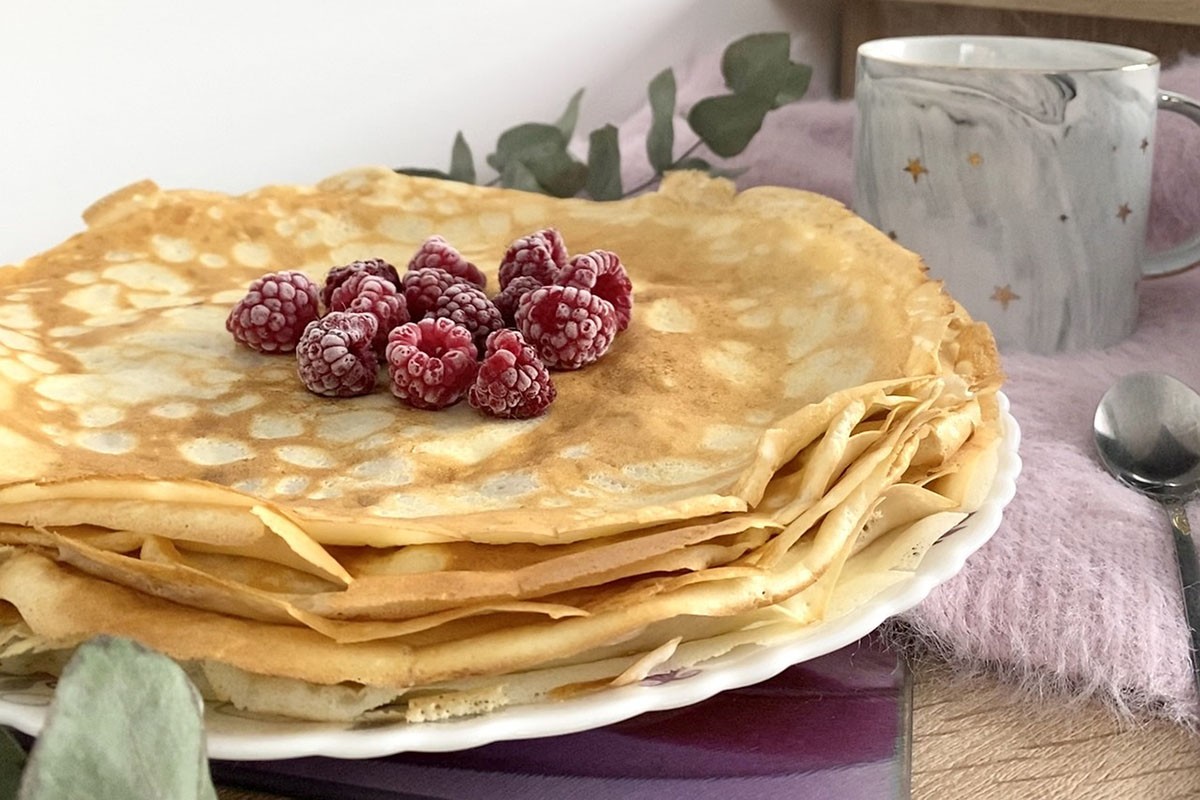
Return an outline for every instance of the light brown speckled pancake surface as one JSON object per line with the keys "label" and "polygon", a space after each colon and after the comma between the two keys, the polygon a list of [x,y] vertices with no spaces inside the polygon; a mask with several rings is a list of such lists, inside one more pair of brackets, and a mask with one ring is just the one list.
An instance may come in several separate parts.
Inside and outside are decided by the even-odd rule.
{"label": "light brown speckled pancake surface", "polygon": [[[826,419],[795,420],[797,410],[868,382],[951,371],[955,365],[939,363],[956,310],[937,286],[926,281],[914,258],[825,197],[764,188],[734,195],[730,184],[692,174],[674,175],[658,193],[616,203],[563,200],[364,170],[332,178],[314,187],[271,187],[243,196],[164,191],[142,183],[102,201],[88,213],[89,231],[0,275],[0,445],[19,456],[0,465],[3,483],[110,476],[129,477],[128,497],[141,498],[138,478],[196,480],[212,485],[211,503],[270,502],[294,515],[320,541],[393,543],[458,538],[505,541],[585,538],[654,522],[742,509],[757,500],[771,474],[795,452],[795,442]],[[266,357],[235,345],[222,323],[249,281],[268,270],[302,269],[319,281],[329,267],[359,258],[384,257],[403,267],[424,237],[439,232],[482,267],[493,270],[509,241],[544,225],[560,228],[572,252],[604,247],[622,254],[635,285],[635,321],[604,359],[583,371],[555,374],[560,396],[548,415],[522,422],[485,419],[464,404],[438,414],[404,408],[382,386],[372,396],[335,401],[314,397],[298,383],[289,357]],[[42,496],[43,519],[4,517],[11,522],[58,522]],[[221,499],[222,487],[244,496]],[[253,530],[257,521],[234,514]]]}

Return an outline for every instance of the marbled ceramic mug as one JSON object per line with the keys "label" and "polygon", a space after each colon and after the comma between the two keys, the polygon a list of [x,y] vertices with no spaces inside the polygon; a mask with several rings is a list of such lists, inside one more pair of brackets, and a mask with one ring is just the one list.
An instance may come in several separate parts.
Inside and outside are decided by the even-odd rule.
{"label": "marbled ceramic mug", "polygon": [[1156,110],[1178,111],[1200,124],[1200,104],[1158,89],[1159,62],[1153,54],[1130,48],[1092,42],[1015,37],[932,36],[883,39],[862,44],[857,55],[855,153],[855,211],[904,246],[922,255],[931,271],[974,316],[990,324],[1002,349],[1047,353],[1109,346],[1133,332],[1137,316],[1137,283],[1142,276],[1175,271],[1200,261],[1200,237],[1169,251],[1146,255],[1145,246]]}

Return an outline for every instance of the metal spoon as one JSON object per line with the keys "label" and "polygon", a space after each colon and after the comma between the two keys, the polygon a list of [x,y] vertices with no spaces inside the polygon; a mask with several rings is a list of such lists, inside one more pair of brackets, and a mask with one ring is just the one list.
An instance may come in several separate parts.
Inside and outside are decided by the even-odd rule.
{"label": "metal spoon", "polygon": [[1165,510],[1171,525],[1184,603],[1185,616],[1191,633],[1191,655],[1194,679],[1200,692],[1200,567],[1186,512],[1186,501],[1200,489],[1200,396],[1184,383],[1166,374],[1142,372],[1125,376],[1110,388],[1101,399],[1094,418],[1094,435],[1101,459],[1112,474],[1124,483],[1159,502]]}

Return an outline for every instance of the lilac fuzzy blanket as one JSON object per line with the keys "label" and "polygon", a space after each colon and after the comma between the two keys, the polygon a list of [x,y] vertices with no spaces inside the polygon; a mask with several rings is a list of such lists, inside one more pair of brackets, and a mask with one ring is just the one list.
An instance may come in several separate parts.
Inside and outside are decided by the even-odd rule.
{"label": "lilac fuzzy blanket", "polygon": [[[1139,370],[1165,370],[1200,390],[1200,269],[1143,282],[1139,325],[1131,339],[1104,351],[1049,357],[1005,353],[1006,391],[1022,431],[1023,472],[999,532],[954,578],[901,620],[906,629],[964,669],[987,669],[1034,689],[1103,698],[1121,710],[1160,715],[1191,725],[1200,721],[1170,540],[1162,512],[1152,502],[1117,484],[1097,462],[1091,436],[1092,413],[1103,392],[1120,375]],[[818,191],[852,205],[851,137],[854,111],[850,101],[808,100],[773,112],[748,150],[729,164],[746,168],[738,185],[778,184]],[[1161,246],[1200,228],[1200,131],[1184,120],[1161,114],[1155,156],[1155,185],[1150,223],[1150,245]],[[643,143],[650,116],[645,108],[621,126],[625,186],[639,186],[649,175]],[[680,106],[723,90],[714,58],[702,59],[679,74]],[[1200,60],[1187,60],[1163,73],[1162,86],[1200,97]],[[692,144],[694,138],[681,119],[677,125],[677,154]]]}

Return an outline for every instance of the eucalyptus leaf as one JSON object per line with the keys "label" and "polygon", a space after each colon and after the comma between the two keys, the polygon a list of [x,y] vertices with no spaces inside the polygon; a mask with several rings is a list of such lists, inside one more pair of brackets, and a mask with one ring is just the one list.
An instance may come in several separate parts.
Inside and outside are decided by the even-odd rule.
{"label": "eucalyptus leaf", "polygon": [[510,161],[499,175],[501,186],[508,188],[534,192],[545,193],[532,172],[521,161]]}
{"label": "eucalyptus leaf", "polygon": [[812,71],[810,66],[792,62],[789,55],[790,37],[785,33],[752,34],[733,43],[724,51],[722,59],[722,72],[728,86],[734,94],[749,95],[770,100],[773,109],[801,99],[810,85]]}
{"label": "eucalyptus leaf", "polygon": [[676,105],[676,83],[672,69],[668,68],[656,75],[649,85],[648,92],[652,118],[646,141],[647,151],[650,164],[658,172],[664,171],[672,164],[674,143],[674,116]]}
{"label": "eucalyptus leaf", "polygon": [[540,154],[535,158],[526,159],[523,163],[532,173],[545,192],[553,196],[565,198],[577,195],[586,185],[588,174],[588,166],[574,158],[564,149]]}
{"label": "eucalyptus leaf", "polygon": [[488,163],[499,172],[503,172],[510,162],[515,160],[524,161],[543,153],[565,150],[567,141],[558,126],[542,123],[526,123],[508,129],[501,133],[497,141],[496,151],[488,157]]}
{"label": "eucalyptus leaf", "polygon": [[690,111],[688,117],[689,124],[711,150],[718,155],[725,158],[734,156],[742,152],[760,129],[765,115],[772,107],[772,101],[758,96],[733,94],[706,98],[695,104]]}
{"label": "eucalyptus leaf", "polygon": [[697,157],[689,157],[681,159],[670,166],[670,170],[695,170],[709,172],[712,168],[711,163],[704,159]]}
{"label": "eucalyptus leaf", "polygon": [[467,183],[475,183],[476,174],[472,152],[460,130],[456,136],[452,148],[450,168],[448,177],[452,180]]}
{"label": "eucalyptus leaf", "polygon": [[807,65],[791,63],[781,69],[778,90],[772,102],[772,108],[777,108],[799,100],[803,97],[809,87],[813,69]]}
{"label": "eucalyptus leaf", "polygon": [[578,120],[581,100],[585,90],[581,88],[571,97],[566,108],[561,116],[556,123],[556,127],[560,130],[564,138],[568,141],[573,137]]}
{"label": "eucalyptus leaf", "polygon": [[22,772],[27,759],[26,752],[7,728],[0,730],[0,800],[17,800]]}
{"label": "eucalyptus leaf", "polygon": [[440,170],[421,168],[396,168],[394,172],[415,177],[420,177],[446,179],[451,178],[448,174]]}
{"label": "eucalyptus leaf", "polygon": [[44,728],[32,750],[21,785],[20,800],[64,800],[83,797],[120,798],[127,800],[170,798],[174,800],[217,800],[205,753],[201,699],[180,667],[170,660],[126,639],[99,637],[80,646],[62,673]]}
{"label": "eucalyptus leaf", "polygon": [[[515,181],[514,188],[538,191],[560,197],[574,196],[585,186],[588,167],[571,156],[567,149],[568,141],[556,126],[537,123],[529,123],[506,130],[498,139],[494,165],[502,175],[510,174],[509,180]],[[538,188],[532,187],[527,176],[520,172],[511,172],[511,166],[518,162],[532,175]],[[502,185],[511,185],[502,177]]]}
{"label": "eucalyptus leaf", "polygon": [[734,94],[755,95],[773,100],[779,91],[779,72],[791,64],[789,56],[790,38],[787,33],[764,33],[749,35],[730,44],[723,53],[721,67],[727,85]]}
{"label": "eucalyptus leaf", "polygon": [[[509,179],[521,184],[518,188],[547,193],[561,197],[575,196],[586,183],[587,167],[567,152],[568,141],[556,126],[539,123],[528,123],[507,130],[500,135],[494,157],[488,160],[503,175],[510,174]],[[515,161],[521,163],[534,178],[538,188],[531,187],[527,176],[519,172],[512,172],[510,168]],[[502,178],[503,185],[511,185]]]}
{"label": "eucalyptus leaf", "polygon": [[596,200],[618,200],[623,194],[621,174],[621,163],[617,128],[610,124],[591,132],[589,136],[588,170],[586,187],[589,195]]}

